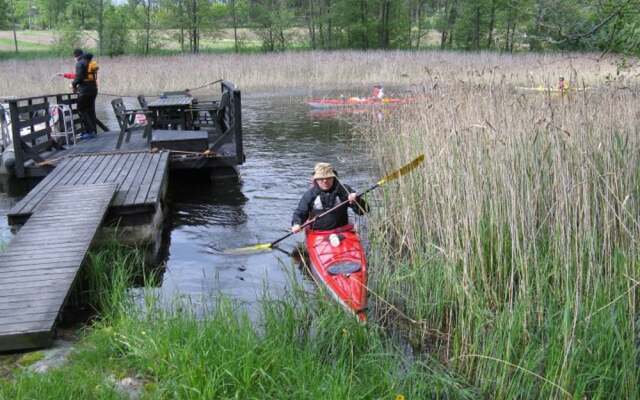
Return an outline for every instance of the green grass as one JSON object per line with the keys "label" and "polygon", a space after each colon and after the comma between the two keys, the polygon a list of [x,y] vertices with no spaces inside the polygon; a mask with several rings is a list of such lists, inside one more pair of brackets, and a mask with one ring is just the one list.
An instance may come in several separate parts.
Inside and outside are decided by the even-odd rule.
{"label": "green grass", "polygon": [[125,398],[115,387],[115,382],[127,377],[134,377],[143,383],[143,398],[187,399],[192,398],[292,399],[311,398],[336,399],[395,399],[399,394],[408,399],[439,398],[476,398],[478,393],[443,369],[439,363],[429,358],[411,359],[374,324],[363,326],[337,306],[296,289],[295,295],[278,300],[265,299],[259,322],[252,322],[242,308],[225,299],[218,300],[204,318],[198,319],[186,307],[162,308],[153,295],[147,295],[143,303],[131,301],[126,294],[133,277],[132,271],[141,270],[136,252],[113,244],[91,256],[92,301],[100,305],[101,315],[86,331],[66,365],[44,374],[34,374],[20,367],[0,382],[0,399]]}
{"label": "green grass", "polygon": [[[19,51],[46,51],[50,50],[51,46],[41,44],[22,40],[18,40],[18,47]],[[15,50],[15,45],[13,40],[11,39],[0,38],[0,47],[5,48],[4,52],[10,52]]]}
{"label": "green grass", "polygon": [[0,60],[34,60],[39,59],[60,58],[60,55],[56,51],[52,49],[48,49],[26,50],[20,48],[18,53],[12,50],[0,50]]}

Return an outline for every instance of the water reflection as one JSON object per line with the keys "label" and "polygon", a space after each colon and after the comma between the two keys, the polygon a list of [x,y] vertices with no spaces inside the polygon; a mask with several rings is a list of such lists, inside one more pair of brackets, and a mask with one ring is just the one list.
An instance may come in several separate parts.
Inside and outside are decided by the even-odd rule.
{"label": "water reflection", "polygon": [[183,226],[219,225],[226,226],[233,226],[245,223],[247,217],[243,210],[243,206],[248,200],[242,192],[242,184],[230,180],[211,184],[207,175],[192,174],[172,172],[170,178],[169,197],[173,211],[170,220],[174,228],[179,228]]}
{"label": "water reflection", "polygon": [[[257,300],[264,294],[277,298],[288,288],[291,277],[302,282],[304,276],[295,268],[288,254],[275,251],[243,256],[232,256],[222,253],[225,249],[270,242],[286,234],[290,225],[291,215],[301,195],[308,187],[314,164],[320,160],[333,163],[347,182],[356,188],[362,188],[370,182],[369,163],[361,142],[351,134],[351,125],[344,120],[329,119],[309,121],[308,109],[301,97],[274,97],[252,98],[244,96],[243,101],[243,131],[247,161],[240,169],[242,184],[213,185],[203,181],[171,180],[172,206],[170,244],[161,290],[166,296],[187,295],[196,299],[192,304],[207,304],[207,300],[222,294],[249,305],[249,309],[255,309]],[[289,253],[303,239],[300,235],[288,239],[280,246]]]}
{"label": "water reflection", "polygon": [[[314,164],[320,161],[334,163],[344,181],[357,189],[365,188],[371,180],[368,158],[361,141],[351,134],[351,125],[344,119],[311,120],[302,96],[254,97],[243,93],[243,121],[244,143],[247,162],[240,169],[241,183],[212,183],[204,176],[196,174],[171,174],[169,188],[165,269],[158,292],[164,301],[170,302],[176,298],[188,299],[188,303],[205,310],[212,300],[221,295],[228,296],[255,309],[258,300],[265,294],[275,298],[280,297],[291,283],[291,277],[299,281],[303,280],[302,274],[293,266],[288,255],[277,251],[245,256],[232,256],[222,253],[225,249],[270,242],[286,234],[290,224],[292,211],[309,184]],[[4,213],[20,198],[9,194],[0,194],[0,207]],[[289,253],[303,238],[298,235],[284,241],[280,246]],[[99,116],[112,127],[113,123],[107,101]],[[10,235],[4,214],[0,224],[0,232]]]}

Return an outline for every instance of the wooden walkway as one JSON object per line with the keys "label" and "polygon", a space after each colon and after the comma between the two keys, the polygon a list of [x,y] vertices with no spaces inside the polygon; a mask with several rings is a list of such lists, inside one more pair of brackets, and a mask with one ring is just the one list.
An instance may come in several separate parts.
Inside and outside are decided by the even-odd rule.
{"label": "wooden walkway", "polygon": [[10,243],[6,251],[0,254],[0,351],[8,351],[42,347],[50,345],[58,314],[62,309],[91,243],[119,186],[115,183],[70,186],[61,186],[47,192],[43,200],[39,201],[32,216]]}
{"label": "wooden walkway", "polygon": [[[119,188],[112,204],[112,216],[116,217],[122,213],[154,213],[160,202],[162,195],[162,190],[166,187],[169,152],[150,153],[146,151],[98,154],[88,154],[72,156],[61,161],[51,173],[45,177],[42,181],[11,209],[7,215],[9,224],[23,224],[49,192],[59,186],[65,185],[70,186],[87,185],[103,183],[117,183]],[[72,201],[64,206],[74,211],[78,210],[77,205]]]}

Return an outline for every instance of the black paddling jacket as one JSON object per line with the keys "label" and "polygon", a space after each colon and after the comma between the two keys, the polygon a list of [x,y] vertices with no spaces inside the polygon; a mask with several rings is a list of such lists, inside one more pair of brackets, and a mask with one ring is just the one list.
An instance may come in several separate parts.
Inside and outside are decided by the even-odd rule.
{"label": "black paddling jacket", "polygon": [[95,81],[95,77],[92,81],[89,77],[88,66],[87,60],[83,56],[76,62],[75,71],[75,78],[72,82],[73,87],[75,88],[79,94],[83,94],[92,93],[97,90],[97,86]]}
{"label": "black paddling jacket", "polygon": [[[327,192],[323,192],[316,183],[302,197],[293,215],[292,225],[296,224],[301,225],[308,220],[330,209],[341,202],[346,201],[349,193],[354,192],[349,186],[340,184],[336,178],[332,187]],[[368,206],[362,198],[358,197],[357,201],[354,205],[345,204],[330,213],[315,221],[310,227],[315,230],[331,230],[348,224],[348,212],[347,208],[351,207],[357,215],[361,215],[368,210]]]}

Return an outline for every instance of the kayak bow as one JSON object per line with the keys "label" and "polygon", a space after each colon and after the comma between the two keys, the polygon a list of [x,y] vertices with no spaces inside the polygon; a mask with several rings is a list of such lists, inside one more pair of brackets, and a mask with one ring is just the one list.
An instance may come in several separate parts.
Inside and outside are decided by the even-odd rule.
{"label": "kayak bow", "polygon": [[367,294],[367,274],[366,257],[359,238],[352,225],[347,225],[336,229],[327,231],[322,231],[306,229],[306,245],[310,261],[310,269],[317,280],[322,283],[335,300],[362,322],[366,322]]}

